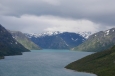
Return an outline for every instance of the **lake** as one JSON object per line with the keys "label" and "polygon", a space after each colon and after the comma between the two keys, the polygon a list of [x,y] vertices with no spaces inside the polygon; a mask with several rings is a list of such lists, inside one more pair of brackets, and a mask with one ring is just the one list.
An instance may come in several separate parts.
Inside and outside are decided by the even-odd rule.
{"label": "lake", "polygon": [[70,63],[79,59],[90,54],[93,54],[90,52],[78,52],[67,50],[55,50],[49,49],[45,49],[43,50],[33,50],[30,52],[26,52],[22,54],[24,55],[12,56],[6,56],[5,59],[0,60],[0,76],[95,76],[97,75],[86,73],[78,72],[71,70],[65,69],[64,67]]}

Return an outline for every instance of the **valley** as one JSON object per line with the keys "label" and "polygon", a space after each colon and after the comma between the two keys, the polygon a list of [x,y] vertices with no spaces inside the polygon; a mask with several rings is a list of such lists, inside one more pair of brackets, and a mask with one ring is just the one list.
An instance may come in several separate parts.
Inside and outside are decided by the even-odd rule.
{"label": "valley", "polygon": [[[59,60],[58,62],[61,61],[59,57],[61,55],[62,58],[65,55],[69,60],[66,61],[70,61],[63,65],[63,67],[61,63],[58,67],[62,66],[61,69],[60,70],[65,67],[65,68],[75,70],[80,72],[84,72],[93,73],[93,74],[89,74],[92,76],[96,76],[94,74],[95,74],[99,76],[114,76],[114,71],[112,70],[115,70],[114,62],[114,58],[115,54],[114,55],[115,49],[115,28],[110,29],[105,31],[101,31],[93,34],[89,33],[84,34],[68,32],[54,32],[39,34],[30,34],[24,33],[17,31],[12,31],[6,30],[1,24],[0,27],[0,59],[5,59],[3,60],[0,61],[1,62],[5,60],[6,59],[7,61],[11,56],[11,61],[13,57],[22,57],[20,61],[23,62],[19,65],[25,64],[26,63],[21,61],[23,61],[23,58],[26,62],[28,60],[27,58],[30,58],[30,62],[33,63],[33,60],[37,58],[35,58],[36,57],[41,59],[42,57],[46,59],[49,55],[48,54],[47,56],[48,52],[51,56],[50,59],[55,58],[53,63],[57,63],[56,62],[58,56]],[[50,67],[44,66],[47,65],[42,63],[43,64],[40,68],[44,67],[45,68],[47,69],[42,69],[42,70],[46,70],[44,74],[42,75],[45,76],[46,74],[47,70]],[[63,70],[63,73],[60,73],[59,76],[64,75],[66,75],[64,76],[71,75],[64,72],[67,70]],[[26,75],[26,71],[22,74],[20,74],[16,72],[14,75],[19,76]],[[12,74],[8,72],[8,74],[4,74],[6,73],[2,71],[2,72],[0,71],[1,74],[3,74],[3,76],[7,76],[9,74],[13,75]],[[82,74],[84,73],[73,73],[72,76],[78,75],[82,76]],[[41,74],[42,76],[41,72],[34,74],[31,72],[30,71],[30,75],[34,75]],[[30,66],[33,67],[33,64],[29,64],[29,65],[24,65],[21,69],[26,66]],[[26,53],[26,58],[23,57],[24,52],[29,52],[27,53]],[[40,64],[37,66],[38,68],[41,63],[40,61],[35,64]],[[1,64],[0,65],[1,70],[4,62]],[[90,75],[88,74],[84,74],[83,76],[88,76]],[[9,63],[12,65],[16,63],[8,62]],[[53,55],[51,55],[52,54],[59,55],[56,57]],[[58,72],[55,72],[55,73],[51,75],[53,76]],[[37,69],[36,67],[36,72],[41,69]],[[23,56],[13,56],[15,55],[21,55]],[[63,60],[63,61],[66,60],[65,56]],[[74,56],[75,59],[74,60],[72,59]],[[15,70],[13,68],[11,72]],[[53,66],[57,66],[58,64],[54,65]],[[6,65],[3,66],[6,66],[10,68],[10,67]],[[32,51],[30,53],[30,50],[34,50]],[[18,67],[16,68],[15,66],[13,67],[17,69]],[[68,49],[72,49],[71,51]],[[32,54],[36,54],[34,56]],[[54,69],[56,70],[56,68],[52,68]],[[73,55],[71,54],[75,54],[76,55]],[[52,59],[51,62],[49,63],[52,63]],[[72,57],[71,59],[71,55],[72,55]],[[32,56],[34,57],[34,58],[32,58]],[[50,66],[51,68],[52,66],[52,65]],[[50,75],[49,72],[48,75]],[[74,61],[76,62],[71,62]],[[44,60],[46,61],[48,60]],[[18,69],[17,71],[19,71]],[[52,72],[51,70],[50,72]],[[81,53],[83,54],[80,54]],[[16,60],[17,62],[17,59]],[[78,61],[75,61],[76,60]]]}
{"label": "valley", "polygon": [[0,0],[0,76],[115,76],[115,20],[115,0]]}

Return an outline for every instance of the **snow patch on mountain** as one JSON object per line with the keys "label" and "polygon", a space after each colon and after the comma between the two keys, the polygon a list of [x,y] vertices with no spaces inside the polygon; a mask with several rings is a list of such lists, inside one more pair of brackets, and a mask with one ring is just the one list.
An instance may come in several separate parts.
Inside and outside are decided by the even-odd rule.
{"label": "snow patch on mountain", "polygon": [[108,31],[105,31],[106,35],[109,35],[110,30],[106,30]]}
{"label": "snow patch on mountain", "polygon": [[40,34],[34,33],[27,34],[25,35],[29,38],[33,37],[38,38],[39,37],[50,36],[62,33],[63,32],[56,31],[54,32],[48,31]]}
{"label": "snow patch on mountain", "polygon": [[[51,32],[53,31],[48,31],[40,34],[35,33],[25,34],[28,38],[32,38],[33,37],[38,38],[39,37],[50,36],[60,34],[64,32],[55,31]],[[92,33],[90,32],[78,32],[75,34],[80,34],[82,36],[87,39],[91,34],[92,36]],[[75,39],[72,38],[72,40],[75,40]],[[77,38],[76,40],[77,41]]]}
{"label": "snow patch on mountain", "polygon": [[90,38],[88,37],[94,33],[91,32],[78,32],[78,34],[80,34],[82,36],[87,39]]}
{"label": "snow patch on mountain", "polygon": [[78,40],[78,38],[76,39],[71,38],[71,40],[76,41]]}
{"label": "snow patch on mountain", "polygon": [[65,41],[61,38],[64,42],[66,45],[67,46],[69,46]]}

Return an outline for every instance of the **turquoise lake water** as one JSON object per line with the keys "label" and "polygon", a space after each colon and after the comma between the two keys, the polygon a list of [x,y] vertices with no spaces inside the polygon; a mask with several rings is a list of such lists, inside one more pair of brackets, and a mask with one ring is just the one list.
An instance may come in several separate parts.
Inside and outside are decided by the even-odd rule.
{"label": "turquoise lake water", "polygon": [[22,54],[24,55],[12,56],[6,56],[5,59],[0,60],[0,76],[95,76],[97,75],[86,73],[78,72],[71,70],[65,69],[64,67],[70,63],[79,59],[90,54],[93,54],[90,52],[76,52],[68,50],[55,50],[49,49],[45,49],[43,50],[33,50],[30,52],[26,52]]}

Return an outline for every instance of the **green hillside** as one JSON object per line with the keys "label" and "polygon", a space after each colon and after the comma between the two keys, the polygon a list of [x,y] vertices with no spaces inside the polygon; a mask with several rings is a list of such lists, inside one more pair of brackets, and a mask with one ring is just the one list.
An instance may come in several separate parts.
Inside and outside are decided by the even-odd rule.
{"label": "green hillside", "polygon": [[22,33],[18,31],[10,31],[10,32],[15,39],[26,48],[30,50],[40,50],[40,47],[34,43],[29,39]]}
{"label": "green hillside", "polygon": [[73,49],[73,50],[86,51],[91,51],[89,52],[93,51],[91,52],[97,52],[105,50],[113,46],[114,44],[115,46],[115,28],[114,28],[104,31],[99,32],[92,35],[83,43],[80,45],[74,48]]}
{"label": "green hillside", "polygon": [[70,64],[65,67],[68,69],[70,69],[82,72],[86,72],[93,73],[99,76],[115,76],[115,46],[112,47],[112,48],[101,52],[95,53],[86,57],[83,58]]}

